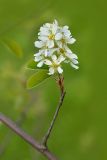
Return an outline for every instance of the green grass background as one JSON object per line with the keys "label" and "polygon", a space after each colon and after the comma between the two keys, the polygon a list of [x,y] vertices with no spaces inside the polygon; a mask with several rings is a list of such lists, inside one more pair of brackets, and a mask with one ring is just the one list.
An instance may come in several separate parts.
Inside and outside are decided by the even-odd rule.
{"label": "green grass background", "polygon": [[[59,94],[58,89],[53,79],[48,80],[33,90],[27,90],[25,87],[26,79],[35,71],[30,71],[26,69],[26,62],[33,57],[33,55],[36,51],[34,46],[34,42],[37,38],[37,33],[40,26],[45,22],[51,22],[55,19],[57,19],[61,25],[69,25],[73,35],[77,40],[75,44],[70,47],[78,56],[80,69],[76,72],[68,65],[64,66],[65,85],[67,93],[63,106],[56,123],[53,132],[49,141],[49,148],[62,160],[107,160],[107,74],[107,42],[106,38],[107,34],[107,2],[104,0],[58,0],[20,0],[16,1],[12,0],[0,0],[0,112],[3,112],[14,120],[19,120],[21,117],[21,127],[40,141],[46,131],[49,125],[57,103]],[[0,128],[0,160],[45,160],[45,158],[43,157],[17,136],[11,132],[5,126],[1,125]],[[4,39],[15,41],[21,47],[23,54],[21,57],[14,55],[3,43]],[[23,116],[23,109],[27,116]]]}

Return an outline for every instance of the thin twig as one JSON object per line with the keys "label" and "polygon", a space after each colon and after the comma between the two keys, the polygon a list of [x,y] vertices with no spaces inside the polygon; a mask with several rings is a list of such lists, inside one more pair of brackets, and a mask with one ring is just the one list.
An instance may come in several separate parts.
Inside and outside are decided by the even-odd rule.
{"label": "thin twig", "polygon": [[50,136],[55,123],[59,113],[61,107],[63,103],[64,98],[66,93],[64,90],[64,83],[63,85],[64,78],[59,75],[59,77],[58,82],[57,82],[60,88],[61,95],[60,98],[59,103],[57,107],[54,115],[49,128],[45,136],[44,136],[42,144],[47,147],[47,143]]}
{"label": "thin twig", "polygon": [[34,139],[28,134],[21,129],[11,120],[1,113],[0,114],[0,122],[1,122],[7,126],[9,128],[14,131],[14,132],[28,143],[43,155],[46,157],[47,157],[48,160],[58,160],[46,147],[42,145]]}
{"label": "thin twig", "polygon": [[45,146],[47,146],[47,142],[51,134],[51,132],[55,123],[57,117],[60,109],[62,105],[66,92],[64,92],[61,97],[58,105],[55,113],[49,128],[43,140],[42,144]]}

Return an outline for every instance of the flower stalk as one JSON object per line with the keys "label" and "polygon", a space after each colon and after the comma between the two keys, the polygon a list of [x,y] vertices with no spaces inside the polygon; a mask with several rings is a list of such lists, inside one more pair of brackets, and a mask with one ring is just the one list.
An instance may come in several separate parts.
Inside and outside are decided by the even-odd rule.
{"label": "flower stalk", "polygon": [[57,83],[60,89],[60,91],[61,93],[59,102],[54,115],[49,128],[45,136],[44,136],[42,144],[46,147],[47,147],[48,140],[50,136],[55,123],[59,113],[61,107],[63,103],[66,92],[64,90],[64,80],[63,75],[62,77],[59,73],[59,77]]}

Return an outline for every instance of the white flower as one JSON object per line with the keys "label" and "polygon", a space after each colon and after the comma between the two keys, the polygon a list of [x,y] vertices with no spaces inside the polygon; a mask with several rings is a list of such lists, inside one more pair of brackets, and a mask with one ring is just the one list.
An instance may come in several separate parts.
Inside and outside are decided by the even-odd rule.
{"label": "white flower", "polygon": [[56,40],[56,35],[58,39],[58,34],[57,36],[59,26],[58,25],[57,21],[56,20],[52,23],[54,24],[47,23],[43,25],[40,29],[40,33],[39,31],[38,36],[39,34],[38,38],[39,40],[45,42],[47,47],[49,48],[53,48],[54,46],[54,40]]}
{"label": "white flower", "polygon": [[39,40],[35,41],[35,48],[36,46],[39,50],[39,52],[34,55],[35,57],[34,61],[38,62],[37,67],[42,67],[44,64],[48,66],[49,68],[49,74],[51,75],[57,72],[60,74],[62,74],[63,70],[61,67],[62,65],[62,63],[69,63],[73,68],[78,69],[79,67],[77,66],[78,62],[78,58],[77,55],[72,52],[70,48],[69,50],[68,44],[72,44],[76,41],[72,36],[68,26],[62,26],[64,27],[59,26],[58,22],[56,20],[52,23],[45,23],[41,28],[40,26],[40,30],[38,34],[38,39]]}
{"label": "white flower", "polygon": [[63,62],[68,63],[70,63],[73,68],[77,69],[80,67],[76,66],[78,63],[78,59],[77,61],[78,58],[76,54],[72,53],[72,51],[66,46],[62,47],[64,48],[59,48],[58,52],[61,56],[62,54],[64,58],[65,57],[66,60]]}
{"label": "white flower", "polygon": [[35,43],[35,47],[40,48],[41,48],[47,45],[42,41],[35,41],[34,45]]}
{"label": "white flower", "polygon": [[49,66],[49,75],[51,75],[55,73],[57,71],[60,75],[63,71],[63,69],[61,67],[61,61],[62,63],[65,59],[61,54],[57,59],[57,56],[56,55],[52,55],[52,60],[46,59],[44,63]]}
{"label": "white flower", "polygon": [[39,67],[39,68],[43,66],[45,60],[44,56],[39,53],[34,54],[35,58],[34,59],[35,62],[38,62],[37,67]]}
{"label": "white flower", "polygon": [[41,41],[37,41],[34,43],[37,48],[40,48],[39,52],[40,54],[44,54],[46,56],[50,56],[58,49],[56,48],[49,48],[46,46],[46,42]]}
{"label": "white flower", "polygon": [[63,47],[63,45],[68,44],[72,44],[76,41],[72,36],[70,30],[68,28],[70,27],[66,26],[63,26],[65,27],[61,27],[60,30],[60,38],[57,42],[57,43],[59,47]]}

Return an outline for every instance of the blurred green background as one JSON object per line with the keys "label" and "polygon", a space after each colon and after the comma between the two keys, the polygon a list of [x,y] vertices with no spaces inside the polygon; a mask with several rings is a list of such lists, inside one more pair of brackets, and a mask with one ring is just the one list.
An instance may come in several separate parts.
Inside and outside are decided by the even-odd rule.
{"label": "blurred green background", "polygon": [[[27,90],[25,86],[27,78],[35,71],[26,70],[26,64],[28,60],[32,58],[36,50],[34,46],[34,42],[37,38],[37,33],[40,26],[45,22],[51,22],[55,19],[57,19],[61,25],[69,25],[73,35],[77,40],[75,44],[71,46],[72,50],[78,55],[80,64],[79,63],[80,69],[77,71],[74,70],[67,64],[64,69],[65,79],[65,85],[67,93],[63,106],[56,123],[53,132],[49,141],[49,148],[62,160],[107,160],[107,89],[106,85],[107,79],[106,71],[107,53],[106,55],[107,47],[107,42],[106,38],[107,28],[107,5],[106,1],[94,0],[55,0],[20,0],[16,1],[12,0],[0,0],[0,111],[19,123],[20,126],[38,140],[40,140],[48,128],[57,104],[59,93],[58,89],[53,79],[49,79],[39,86],[31,90]],[[0,160],[21,160],[19,159],[28,160],[46,160],[44,158],[21,139],[4,126],[0,125]],[[13,54],[7,45],[12,45],[13,50],[18,50],[17,55]]]}

